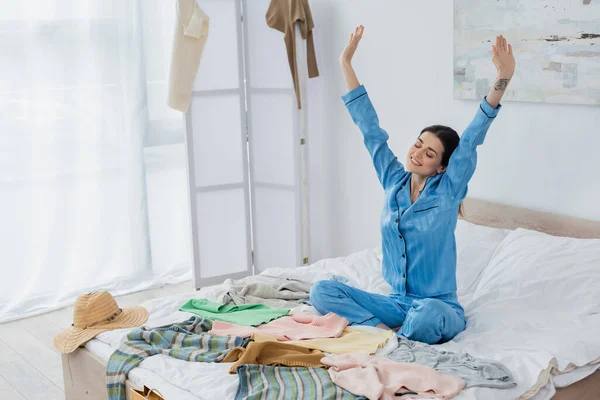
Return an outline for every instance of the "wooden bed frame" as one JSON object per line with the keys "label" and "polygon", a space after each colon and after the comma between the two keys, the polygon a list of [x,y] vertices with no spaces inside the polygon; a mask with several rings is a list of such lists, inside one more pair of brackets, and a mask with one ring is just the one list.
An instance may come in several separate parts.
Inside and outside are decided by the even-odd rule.
{"label": "wooden bed frame", "polygon": [[[499,228],[514,229],[520,227],[547,233],[552,235],[582,238],[600,238],[600,221],[587,220],[494,203],[482,200],[467,198],[464,203],[465,220],[476,224]],[[80,348],[71,354],[62,356],[62,360],[66,400],[107,400],[105,381],[105,362],[84,348]],[[557,393],[552,399],[559,400],[577,399],[582,400],[593,400],[600,399],[600,369],[588,377],[565,388],[557,389]],[[131,383],[127,380],[127,400],[130,400]]]}
{"label": "wooden bed frame", "polygon": [[[102,359],[95,355],[84,347],[80,347],[72,353],[67,355],[62,354],[62,362],[64,382],[65,400],[107,400],[108,397],[106,387],[106,364]],[[126,381],[126,399],[131,400],[131,384],[129,380]]]}

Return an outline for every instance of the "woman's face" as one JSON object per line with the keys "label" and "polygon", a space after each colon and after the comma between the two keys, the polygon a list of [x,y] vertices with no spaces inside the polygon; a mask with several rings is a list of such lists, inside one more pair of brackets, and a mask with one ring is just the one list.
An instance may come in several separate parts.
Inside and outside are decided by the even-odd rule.
{"label": "woman's face", "polygon": [[433,133],[426,131],[419,136],[415,142],[409,149],[407,156],[406,165],[407,169],[413,173],[424,176],[432,176],[444,172],[446,168],[441,165],[444,147],[441,141]]}

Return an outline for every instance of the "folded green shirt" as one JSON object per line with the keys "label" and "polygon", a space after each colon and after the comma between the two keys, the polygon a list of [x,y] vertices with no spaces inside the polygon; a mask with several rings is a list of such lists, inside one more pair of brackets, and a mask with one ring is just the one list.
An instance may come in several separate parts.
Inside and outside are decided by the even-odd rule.
{"label": "folded green shirt", "polygon": [[189,312],[211,320],[217,320],[245,326],[257,326],[281,317],[287,315],[290,309],[274,309],[262,304],[254,304],[226,305],[213,302],[206,299],[191,299],[180,307],[179,311]]}

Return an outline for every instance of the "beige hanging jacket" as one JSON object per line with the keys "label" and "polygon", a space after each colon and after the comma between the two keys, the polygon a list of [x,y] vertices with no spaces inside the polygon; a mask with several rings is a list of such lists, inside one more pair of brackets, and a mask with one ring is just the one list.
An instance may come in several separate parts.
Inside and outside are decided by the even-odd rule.
{"label": "beige hanging jacket", "polygon": [[170,108],[184,112],[188,111],[195,79],[203,49],[208,36],[209,18],[197,4],[195,0],[175,0],[177,13],[173,43],[169,79],[168,96],[167,103]]}

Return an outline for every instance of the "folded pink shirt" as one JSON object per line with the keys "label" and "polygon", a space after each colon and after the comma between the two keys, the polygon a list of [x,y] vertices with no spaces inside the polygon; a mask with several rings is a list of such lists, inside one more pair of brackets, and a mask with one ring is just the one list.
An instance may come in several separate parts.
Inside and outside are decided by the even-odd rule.
{"label": "folded pink shirt", "polygon": [[[465,385],[465,381],[458,377],[441,374],[432,368],[414,363],[401,363],[385,358],[359,354],[342,354],[338,355],[329,355],[321,359],[321,363],[330,366],[329,373],[334,383],[356,395],[364,396],[371,400],[390,400],[400,398],[394,394],[411,391],[418,393],[418,397],[435,398],[449,399],[458,395]],[[417,397],[413,393],[412,398]]]}
{"label": "folded pink shirt", "polygon": [[208,334],[248,337],[255,333],[259,333],[275,337],[279,341],[297,340],[339,337],[348,324],[348,320],[333,313],[322,316],[317,316],[305,314],[298,314],[287,317],[283,317],[265,324],[255,327],[242,326],[220,321],[214,321],[212,329]]}

